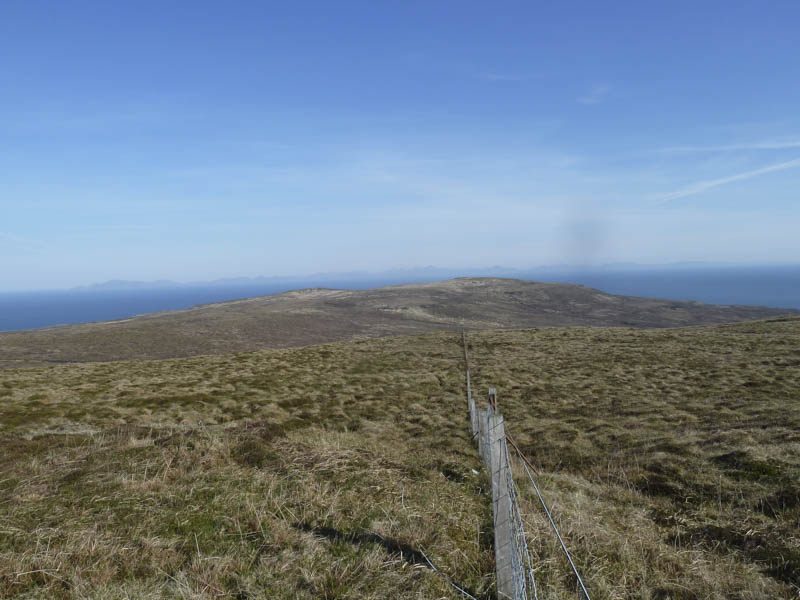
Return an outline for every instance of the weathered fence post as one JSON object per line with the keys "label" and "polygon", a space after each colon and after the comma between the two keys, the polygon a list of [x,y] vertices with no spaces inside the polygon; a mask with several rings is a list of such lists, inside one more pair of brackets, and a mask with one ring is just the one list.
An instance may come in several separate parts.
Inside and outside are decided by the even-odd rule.
{"label": "weathered fence post", "polygon": [[511,501],[508,485],[508,463],[506,453],[504,421],[502,415],[490,412],[488,421],[489,433],[489,465],[492,481],[492,487],[494,520],[497,591],[497,599],[514,598],[513,565],[513,534],[511,518]]}
{"label": "weathered fence post", "polygon": [[469,362],[465,332],[462,328],[462,342],[464,353],[466,376],[468,407],[470,415],[470,419],[473,439],[479,432],[479,418],[471,392],[471,384]]}
{"label": "weathered fence post", "polygon": [[[465,333],[462,328],[462,341],[464,353],[468,405],[473,439],[477,436],[479,454],[488,468],[491,479],[493,508],[497,599],[519,600],[529,597],[526,588],[527,576],[522,570],[524,566],[520,558],[516,537],[517,530],[522,531],[519,513],[512,495],[513,484],[509,470],[504,420],[498,411],[496,388],[488,388],[488,405],[485,411],[478,411],[472,396],[468,353]],[[530,559],[522,532],[522,547],[530,570]],[[517,565],[517,580],[515,583],[515,561]]]}
{"label": "weathered fence post", "polygon": [[478,445],[479,455],[488,466],[489,464],[489,449],[490,445],[488,443],[488,426],[489,410],[485,411],[476,411],[478,426]]}
{"label": "weathered fence post", "polygon": [[473,438],[479,433],[478,417],[479,418],[471,392],[470,374],[467,368],[467,393],[472,433]]}

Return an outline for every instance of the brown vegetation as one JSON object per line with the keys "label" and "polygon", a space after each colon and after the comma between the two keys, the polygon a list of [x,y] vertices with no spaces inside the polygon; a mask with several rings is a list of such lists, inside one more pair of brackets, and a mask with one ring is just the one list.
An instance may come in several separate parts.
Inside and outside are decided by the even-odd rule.
{"label": "brown vegetation", "polygon": [[[485,477],[468,434],[460,336],[449,332],[280,350],[171,360],[72,365],[0,371],[0,596],[38,598],[378,598],[459,597],[446,581],[422,563],[423,551],[448,576],[482,599],[492,594],[491,516]],[[474,388],[495,386],[511,433],[540,470],[539,481],[594,598],[794,598],[800,585],[800,489],[800,397],[800,318],[731,325],[650,331],[583,327],[474,332],[469,335]],[[574,584],[521,471],[516,473],[542,598],[574,598]]]}
{"label": "brown vegetation", "polygon": [[604,326],[671,327],[751,320],[800,311],[734,306],[725,307],[688,302],[617,296],[582,286],[530,282],[512,279],[466,278],[434,283],[403,285],[360,291],[313,289],[196,307],[188,310],[151,314],[124,320],[0,334],[0,368],[34,366],[72,362],[157,359],[238,352],[270,348],[287,348],[330,342],[449,330],[534,327],[583,325]]}

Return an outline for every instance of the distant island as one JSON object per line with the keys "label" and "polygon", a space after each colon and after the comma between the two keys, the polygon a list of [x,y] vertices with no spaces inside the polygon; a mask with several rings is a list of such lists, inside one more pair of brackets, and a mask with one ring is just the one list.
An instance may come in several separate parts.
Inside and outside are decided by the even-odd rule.
{"label": "distant island", "polygon": [[752,267],[720,262],[683,261],[664,264],[645,264],[630,262],[621,262],[596,265],[564,264],[545,265],[527,268],[514,268],[497,265],[488,267],[468,267],[464,268],[427,266],[404,269],[392,269],[381,271],[362,271],[320,272],[304,275],[284,275],[222,278],[205,281],[180,282],[166,279],[147,281],[117,279],[75,287],[74,291],[141,289],[154,289],[213,286],[240,286],[315,281],[393,281],[397,283],[406,282],[431,281],[459,277],[511,277],[527,279],[547,277],[547,275],[634,272],[653,272],[686,271],[705,269],[800,268],[800,265]]}

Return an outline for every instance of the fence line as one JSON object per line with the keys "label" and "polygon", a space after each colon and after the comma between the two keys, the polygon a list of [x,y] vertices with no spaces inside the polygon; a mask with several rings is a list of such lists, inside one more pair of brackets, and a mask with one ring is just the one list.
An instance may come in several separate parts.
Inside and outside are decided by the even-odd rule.
{"label": "fence line", "polygon": [[591,600],[588,592],[570,555],[530,470],[537,471],[516,445],[512,436],[506,430],[504,419],[497,409],[496,388],[489,388],[487,408],[485,412],[477,410],[472,394],[466,336],[462,329],[462,338],[466,371],[467,396],[473,440],[477,437],[479,454],[486,464],[491,476],[495,543],[495,555],[498,599],[527,600],[538,600],[538,593],[518,502],[517,488],[514,483],[508,448],[510,442],[524,468],[573,571],[586,600]]}
{"label": "fence line", "polygon": [[462,342],[464,353],[466,376],[466,382],[468,406],[470,417],[473,441],[479,432],[479,418],[472,395],[471,387],[469,361],[467,347],[466,336],[464,331],[462,329]]}
{"label": "fence line", "polygon": [[530,556],[523,526],[523,520],[519,508],[516,489],[511,474],[512,472],[506,440],[503,439],[503,454],[505,458],[509,493],[511,498],[510,507],[513,522],[512,535],[514,539],[512,546],[516,550],[512,555],[512,564],[514,577],[513,588],[519,591],[521,598],[530,598],[531,591],[535,600],[539,600]]}
{"label": "fence line", "polygon": [[497,588],[497,599],[524,600],[538,600],[533,571],[518,503],[518,495],[513,479],[507,443],[504,419],[497,409],[496,390],[490,388],[488,405],[485,412],[477,410],[472,396],[466,338],[462,331],[465,353],[467,393],[473,437],[477,437],[479,452],[491,475]]}

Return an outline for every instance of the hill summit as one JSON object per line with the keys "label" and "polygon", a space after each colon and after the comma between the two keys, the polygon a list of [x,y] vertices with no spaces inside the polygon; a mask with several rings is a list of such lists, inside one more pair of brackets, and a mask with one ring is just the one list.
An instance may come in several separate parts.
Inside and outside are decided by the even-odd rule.
{"label": "hill summit", "polygon": [[37,330],[0,333],[0,367],[33,366],[67,362],[89,362],[134,359],[158,359],[304,346],[322,343],[460,329],[527,328],[561,326],[623,326],[641,328],[660,328],[752,320],[800,311],[742,306],[721,306],[690,302],[612,295],[586,286],[557,283],[545,283],[499,278],[461,278],[438,282],[387,286],[370,290],[304,289],[272,295],[198,306],[185,310],[155,313],[114,321],[55,327]]}

